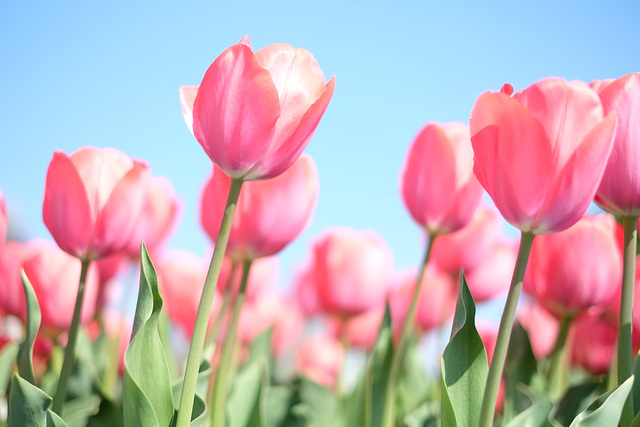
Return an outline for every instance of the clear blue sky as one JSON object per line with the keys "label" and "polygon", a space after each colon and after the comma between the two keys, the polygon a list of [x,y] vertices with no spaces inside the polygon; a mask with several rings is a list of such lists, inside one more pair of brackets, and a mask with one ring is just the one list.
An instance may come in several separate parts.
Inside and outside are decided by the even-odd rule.
{"label": "clear blue sky", "polygon": [[239,2],[87,1],[67,2],[3,1],[0,5],[0,189],[5,193],[12,225],[24,237],[50,237],[42,222],[42,203],[47,166],[56,148],[71,152],[84,145],[116,147],[131,156],[149,160],[154,174],[170,178],[183,204],[182,218],[169,246],[203,254],[209,242],[198,221],[199,195],[212,165],[181,119],[178,87],[198,84],[209,65],[222,51],[248,34],[255,49],[281,41],[313,52],[328,79],[336,74],[336,89],[330,105],[306,151],[316,160],[320,178],[320,201],[310,228],[281,255],[284,286],[294,264],[305,257],[308,243],[326,227],[339,226],[377,230],[391,246],[398,268],[412,268],[422,255],[423,235],[405,210],[399,194],[398,178],[409,144],[421,127],[429,121],[467,121],[475,99],[485,90],[498,90],[504,82],[511,82],[517,90],[549,75],[587,81],[621,76],[640,69],[640,2],[634,1],[591,2],[587,1],[412,2],[368,1],[245,1]]}

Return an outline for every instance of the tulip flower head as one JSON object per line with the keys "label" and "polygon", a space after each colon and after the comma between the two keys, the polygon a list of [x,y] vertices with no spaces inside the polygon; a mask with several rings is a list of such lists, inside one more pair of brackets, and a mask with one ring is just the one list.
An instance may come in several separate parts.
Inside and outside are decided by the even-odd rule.
{"label": "tulip flower head", "polygon": [[61,150],[55,152],[47,173],[43,211],[44,222],[58,245],[66,252],[81,259],[88,260],[98,259],[120,251],[130,244],[143,205],[146,189],[150,174],[149,166],[145,163],[131,159],[120,151],[108,148],[102,149],[86,147],[80,149],[69,156]]}
{"label": "tulip flower head", "polygon": [[229,176],[247,181],[272,178],[282,173],[294,163],[309,142],[332,96],[335,83],[333,76],[327,84],[323,73],[314,57],[305,49],[296,49],[286,44],[275,44],[253,52],[249,39],[246,35],[242,40],[224,51],[208,69],[194,97],[192,86],[181,89],[182,110],[187,125],[212,161]]}
{"label": "tulip flower head", "polygon": [[548,78],[510,96],[511,87],[498,93],[486,92],[478,98],[471,113],[470,124],[471,137],[474,153],[474,173],[506,220],[521,231],[537,234],[553,233],[568,228],[582,216],[595,195],[611,149],[616,125],[616,114],[605,115],[600,100],[595,92],[582,82],[569,82],[556,78]]}
{"label": "tulip flower head", "polygon": [[404,202],[415,221],[433,235],[448,234],[461,228],[470,221],[483,193],[482,188],[472,172],[473,153],[467,127],[460,123],[450,123],[442,125],[432,123],[423,128],[411,145],[401,177],[402,194]]}

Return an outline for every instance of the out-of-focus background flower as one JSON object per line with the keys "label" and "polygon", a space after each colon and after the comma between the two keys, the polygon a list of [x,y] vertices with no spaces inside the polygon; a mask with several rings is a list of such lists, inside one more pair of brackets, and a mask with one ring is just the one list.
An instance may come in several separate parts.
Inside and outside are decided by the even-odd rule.
{"label": "out-of-focus background flower", "polygon": [[332,0],[319,3],[293,1],[79,2],[1,2],[0,7],[0,188],[5,196],[9,217],[9,239],[51,238],[41,219],[46,169],[56,148],[71,153],[82,146],[113,147],[151,163],[153,174],[169,178],[182,202],[181,218],[168,245],[171,249],[187,249],[204,257],[211,245],[199,222],[200,194],[211,171],[211,162],[187,128],[180,113],[179,86],[199,84],[208,66],[222,51],[248,34],[255,50],[278,41],[307,49],[315,56],[327,78],[337,75],[334,97],[306,151],[316,160],[320,181],[319,203],[309,229],[281,253],[281,286],[289,287],[295,266],[306,258],[312,239],[330,226],[377,230],[389,244],[398,270],[416,268],[423,250],[424,234],[414,223],[400,198],[399,175],[410,143],[427,121],[467,123],[474,100],[485,90],[497,91],[507,81],[519,90],[544,77],[555,76],[586,81],[617,77],[640,70],[638,51],[640,4],[632,1],[596,2],[417,2],[341,2]]}

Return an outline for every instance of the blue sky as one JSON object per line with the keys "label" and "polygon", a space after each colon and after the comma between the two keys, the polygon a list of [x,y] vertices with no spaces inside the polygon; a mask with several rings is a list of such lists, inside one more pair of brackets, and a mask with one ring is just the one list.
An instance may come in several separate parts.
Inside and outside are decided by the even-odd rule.
{"label": "blue sky", "polygon": [[312,51],[328,78],[337,75],[335,94],[306,152],[316,160],[320,179],[320,201],[310,228],[282,253],[282,282],[285,287],[293,265],[305,257],[308,243],[330,225],[377,230],[391,246],[398,269],[413,268],[423,252],[423,236],[406,211],[400,197],[398,178],[410,141],[427,122],[467,121],[475,99],[486,90],[497,90],[507,81],[519,89],[550,75],[587,81],[640,72],[638,2],[524,2],[357,2],[337,1],[149,2],[99,1],[57,2],[0,2],[0,145],[0,186],[8,205],[11,226],[24,237],[50,237],[42,222],[42,203],[47,166],[56,148],[71,153],[83,145],[111,146],[150,162],[154,174],[170,178],[183,204],[182,216],[168,247],[188,249],[203,255],[209,242],[198,221],[199,195],[211,168],[210,161],[181,119],[178,89],[181,85],[198,85],[206,69],[221,52],[248,34],[255,49],[280,41]]}

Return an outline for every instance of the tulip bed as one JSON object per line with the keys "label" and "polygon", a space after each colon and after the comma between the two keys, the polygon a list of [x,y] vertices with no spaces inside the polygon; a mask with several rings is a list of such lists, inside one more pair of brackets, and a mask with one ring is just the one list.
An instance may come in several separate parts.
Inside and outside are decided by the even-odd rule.
{"label": "tulip bed", "polygon": [[[407,210],[426,235],[423,262],[412,272],[395,273],[390,249],[376,232],[335,227],[316,238],[289,291],[276,290],[277,254],[309,225],[318,199],[318,175],[312,158],[303,153],[332,98],[336,78],[327,80],[311,53],[280,43],[254,51],[247,36],[221,54],[207,70],[199,87],[182,86],[179,94],[185,123],[215,167],[202,193],[201,224],[215,245],[209,261],[190,253],[163,249],[175,221],[178,203],[169,181],[151,175],[150,165],[114,149],[83,147],[71,154],[55,151],[46,176],[43,219],[54,241],[6,242],[7,222],[4,200],[0,198],[0,420],[11,426],[382,426],[640,426],[640,385],[634,383],[634,359],[640,347],[640,313],[634,316],[638,218],[640,214],[640,72],[589,84],[549,77],[517,92],[508,83],[498,92],[481,93],[472,109],[469,123],[426,124],[411,144],[401,176],[401,191]],[[476,304],[507,294],[499,328],[476,320]],[[133,318],[128,317],[127,295],[113,295],[124,270],[140,285]],[[449,337],[443,351],[420,345],[425,335]],[[502,235],[501,217],[521,232],[519,245]],[[438,369],[426,369],[428,353],[436,354]],[[593,201],[603,210],[598,215],[584,214]],[[363,355],[361,364],[348,363],[353,355]],[[496,206],[481,204],[486,192]]]}

